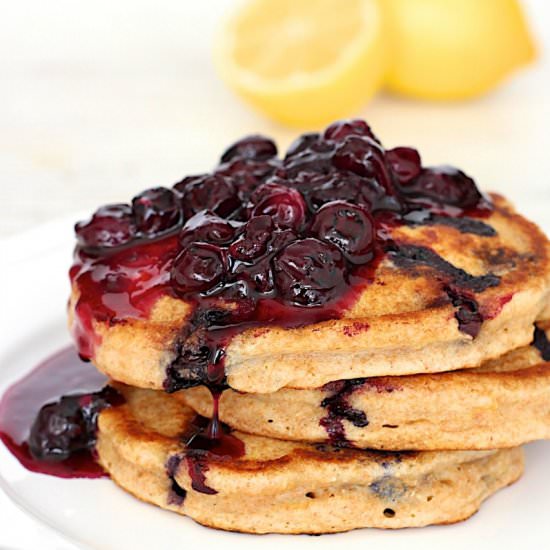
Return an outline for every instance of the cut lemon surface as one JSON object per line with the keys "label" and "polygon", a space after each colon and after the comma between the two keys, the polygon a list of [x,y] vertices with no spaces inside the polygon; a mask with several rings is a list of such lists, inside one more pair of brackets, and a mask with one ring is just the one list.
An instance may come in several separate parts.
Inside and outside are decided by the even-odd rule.
{"label": "cut lemon surface", "polygon": [[520,6],[516,0],[383,0],[392,52],[391,68],[388,72],[387,86],[391,91],[424,99],[463,99],[483,94],[498,85],[513,70],[531,61],[535,56],[535,47]]}
{"label": "cut lemon surface", "polygon": [[226,23],[215,48],[215,61],[221,76],[233,90],[271,118],[289,125],[314,127],[351,114],[367,102],[381,86],[385,75],[387,60],[386,38],[379,0],[249,0]]}

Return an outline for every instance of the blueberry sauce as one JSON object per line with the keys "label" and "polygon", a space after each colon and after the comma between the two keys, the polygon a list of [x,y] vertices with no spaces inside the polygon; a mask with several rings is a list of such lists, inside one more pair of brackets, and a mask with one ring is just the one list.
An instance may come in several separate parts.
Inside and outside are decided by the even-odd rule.
{"label": "blueberry sauce", "polygon": [[8,389],[0,402],[0,439],[25,468],[31,471],[66,478],[94,478],[106,476],[93,457],[97,415],[103,408],[120,403],[121,398],[112,387],[104,387],[108,379],[89,364],[80,361],[74,349],[68,348],[49,358]]}
{"label": "blueberry sauce", "polygon": [[174,479],[181,462],[185,461],[193,490],[209,495],[217,494],[216,490],[207,485],[206,474],[209,468],[209,462],[213,460],[220,462],[226,460],[237,459],[243,457],[245,452],[244,442],[232,435],[230,427],[219,421],[217,409],[215,409],[212,420],[197,415],[191,423],[189,428],[181,439],[185,446],[185,450],[181,453],[170,457],[167,463],[167,473],[172,482],[179,488],[180,494],[183,490]]}
{"label": "blueberry sauce", "polygon": [[145,318],[150,312],[152,307],[161,296],[172,294],[170,282],[170,268],[177,250],[177,235],[170,235],[158,240],[149,241],[140,239],[130,247],[126,244],[111,254],[100,253],[95,249],[86,250],[78,246],[75,252],[74,264],[70,271],[71,281],[78,281],[79,296],[75,305],[75,316],[72,328],[74,339],[81,358],[87,360],[92,359],[99,337],[94,329],[94,322],[122,323],[131,318]]}
{"label": "blueberry sauce", "polygon": [[534,336],[532,344],[540,353],[544,361],[550,361],[550,341],[547,336],[545,331],[536,326],[535,325]]}
{"label": "blueberry sauce", "polygon": [[[183,299],[192,307],[174,344],[175,359],[167,368],[164,387],[168,392],[203,384],[212,390],[215,404],[226,384],[224,361],[228,344],[235,335],[249,328],[275,325],[291,328],[338,318],[355,303],[365,286],[372,282],[379,262],[391,251],[395,262],[430,265],[441,274],[449,300],[455,305],[460,329],[475,337],[483,320],[472,294],[498,284],[498,276],[472,277],[426,249],[416,253],[394,244],[391,235],[394,226],[423,223],[452,225],[456,230],[489,237],[495,231],[479,220],[488,216],[493,206],[479,191],[471,178],[452,167],[423,167],[417,150],[401,147],[386,151],[367,123],[361,120],[335,122],[323,132],[300,135],[281,159],[272,140],[258,135],[246,137],[229,147],[211,173],[186,177],[171,188],[156,187],[145,191],[128,203],[101,207],[89,220],[76,225],[77,245],[71,280],[77,292],[73,333],[82,358],[92,359],[100,338],[94,329],[97,321],[112,325],[132,319],[147,319],[160,296]],[[192,439],[206,446],[224,438],[214,409],[214,418],[206,431],[212,437]],[[208,468],[201,454],[190,462],[197,487],[208,488],[201,476]],[[345,409],[345,395],[341,403],[327,401],[327,411]],[[338,438],[338,421],[327,420],[328,427]],[[359,423],[367,420],[348,411],[348,416]]]}
{"label": "blueberry sauce", "polygon": [[[225,385],[225,372],[224,363],[225,349],[233,336],[248,328],[259,327],[276,324],[285,327],[296,327],[314,323],[340,316],[342,312],[353,304],[363,284],[373,278],[373,265],[371,264],[358,276],[353,277],[357,284],[351,288],[337,300],[320,308],[297,307],[292,308],[276,299],[263,298],[257,301],[257,295],[242,289],[245,285],[238,282],[223,289],[234,294],[235,306],[231,310],[216,296],[202,296],[198,299],[188,298],[195,306],[193,313],[183,328],[175,345],[175,359],[168,368],[164,384],[165,390],[171,392],[201,384],[205,384],[212,388],[223,389]],[[281,270],[291,271],[297,263],[311,261],[314,271],[318,260],[319,272],[325,268],[324,260],[331,261],[331,256],[315,257],[314,247],[309,258],[303,256],[304,250],[297,251],[294,265],[282,264]],[[315,282],[305,291],[299,288],[295,291],[294,300],[305,300],[319,290],[313,287]],[[340,272],[330,273],[331,267],[322,281],[330,281],[340,285],[336,290],[341,291],[345,283],[340,277]]]}
{"label": "blueberry sauce", "polygon": [[[373,279],[376,268],[391,246],[391,228],[397,225],[420,223],[452,225],[460,231],[485,236],[495,235],[492,228],[480,220],[491,212],[491,204],[482,196],[472,179],[453,167],[424,168],[417,150],[401,146],[386,152],[366,122],[359,120],[332,123],[323,133],[304,134],[295,141],[281,160],[271,139],[257,135],[246,137],[229,147],[212,173],[186,177],[171,189],[158,187],[143,192],[127,204],[106,205],[75,228],[78,242],[71,278],[79,293],[75,306],[74,336],[82,357],[92,359],[99,338],[94,329],[95,322],[123,323],[128,319],[147,318],[160,296],[185,299],[193,308],[175,344],[176,359],[167,369],[165,388],[172,391],[199,384],[224,387],[224,351],[233,336],[247,328],[275,324],[290,328],[340,317]],[[462,325],[469,334],[475,333],[472,323],[481,322],[470,303],[465,304]],[[434,259],[434,267],[448,269],[446,262]]]}
{"label": "blueberry sauce", "polygon": [[320,420],[320,425],[326,430],[330,443],[336,447],[351,446],[351,443],[347,439],[343,419],[351,422],[354,426],[362,428],[368,426],[369,422],[365,412],[354,408],[349,404],[348,399],[356,389],[364,384],[365,379],[353,379],[331,382],[323,386],[323,390],[329,392],[331,395],[323,399],[320,406],[327,410],[327,415]]}

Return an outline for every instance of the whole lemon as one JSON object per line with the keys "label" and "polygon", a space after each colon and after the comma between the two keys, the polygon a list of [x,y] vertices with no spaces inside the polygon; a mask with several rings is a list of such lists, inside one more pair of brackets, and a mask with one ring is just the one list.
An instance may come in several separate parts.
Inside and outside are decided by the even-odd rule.
{"label": "whole lemon", "polygon": [[386,84],[388,89],[394,92],[423,99],[461,99],[480,95],[492,89],[516,68],[526,64],[535,57],[535,47],[520,6],[516,0],[383,0],[392,50],[392,61],[387,76]]}

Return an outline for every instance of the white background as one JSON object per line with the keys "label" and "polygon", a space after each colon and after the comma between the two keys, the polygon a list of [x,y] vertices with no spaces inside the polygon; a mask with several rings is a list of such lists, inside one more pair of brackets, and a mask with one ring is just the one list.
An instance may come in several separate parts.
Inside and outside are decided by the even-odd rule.
{"label": "white background", "polygon": [[[210,58],[210,44],[221,14],[234,3],[230,0],[188,1],[165,0],[145,1],[20,0],[9,3],[3,0],[0,23],[0,237],[13,236],[20,231],[59,216],[93,208],[107,201],[126,201],[143,187],[172,184],[186,174],[208,170],[230,141],[250,131],[274,135],[282,149],[296,133],[265,120],[235,98],[216,77]],[[523,71],[496,92],[480,100],[449,105],[417,102],[381,96],[356,115],[366,117],[387,146],[402,144],[417,146],[428,163],[454,163],[473,176],[483,189],[495,189],[511,197],[525,213],[541,223],[550,213],[550,52],[550,4],[545,0],[525,1],[542,55],[537,64]],[[0,548],[69,548],[21,514],[0,493]]]}

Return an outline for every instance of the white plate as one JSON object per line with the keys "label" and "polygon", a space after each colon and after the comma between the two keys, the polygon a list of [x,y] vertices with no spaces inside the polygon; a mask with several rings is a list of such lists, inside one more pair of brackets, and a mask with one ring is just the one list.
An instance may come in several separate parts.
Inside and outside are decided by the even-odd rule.
{"label": "white plate", "polygon": [[[28,513],[79,545],[95,549],[134,550],[189,548],[191,544],[200,544],[200,548],[213,547],[244,550],[261,545],[263,549],[278,548],[284,544],[288,550],[296,548],[332,548],[336,544],[351,547],[386,549],[429,549],[533,547],[537,544],[546,549],[550,540],[550,523],[547,518],[550,507],[550,442],[540,442],[527,446],[527,472],[520,482],[490,498],[473,518],[457,525],[396,531],[366,530],[320,537],[298,536],[256,536],[227,533],[202,527],[190,520],[137,501],[120,490],[110,480],[65,480],[27,472],[0,443],[0,485],[15,502]],[[70,341],[65,326],[65,306],[68,290],[67,270],[70,263],[73,243],[71,225],[76,216],[70,220],[56,222],[0,243],[0,256],[3,265],[0,273],[1,305],[0,330],[0,393],[45,357]]]}

